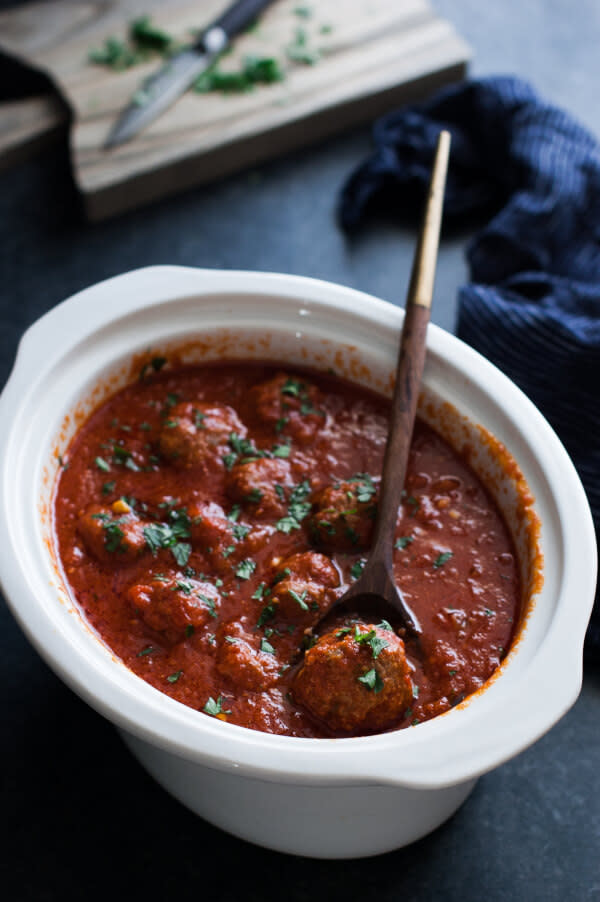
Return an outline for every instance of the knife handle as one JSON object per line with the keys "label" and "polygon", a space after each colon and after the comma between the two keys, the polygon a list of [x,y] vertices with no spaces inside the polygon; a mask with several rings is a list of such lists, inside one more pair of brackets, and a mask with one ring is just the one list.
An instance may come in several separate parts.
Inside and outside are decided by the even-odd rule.
{"label": "knife handle", "polygon": [[222,32],[227,40],[223,44],[223,48],[228,40],[252,23],[257,17],[273,0],[238,0],[234,4],[228,7],[218,19],[205,29],[196,46],[200,49],[210,49],[205,46],[213,41],[211,34],[215,35]]}

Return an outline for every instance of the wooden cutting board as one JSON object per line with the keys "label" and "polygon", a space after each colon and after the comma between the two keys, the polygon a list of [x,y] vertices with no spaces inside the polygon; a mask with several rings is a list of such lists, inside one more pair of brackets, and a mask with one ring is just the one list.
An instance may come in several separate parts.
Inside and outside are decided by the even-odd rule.
{"label": "wooden cutting board", "polygon": [[[128,22],[148,13],[155,24],[182,40],[217,16],[227,5],[227,0],[205,0],[193,2],[154,0],[52,0],[19,7],[0,14],[0,49],[47,73],[72,111],[70,146],[74,177],[82,193],[88,217],[94,221],[252,165],[371,119],[403,102],[422,96],[441,84],[462,77],[470,54],[467,46],[450,25],[432,12],[427,0],[315,0],[313,4],[290,0],[278,0],[264,13],[256,27],[236,39],[233,50],[223,61],[222,68],[237,69],[248,55],[277,57],[285,67],[285,80],[240,94],[198,94],[190,91],[133,141],[107,152],[101,148],[110,127],[145,77],[161,63],[156,59],[118,73],[88,62],[89,51],[102,45],[106,37],[126,38]],[[311,48],[320,50],[320,59],[314,66],[290,61],[285,53],[299,27],[303,29]],[[25,107],[29,123],[41,130],[40,114]],[[54,106],[54,120],[46,102],[43,108],[56,127],[61,108]],[[9,126],[0,130],[5,142],[15,137]],[[16,121],[23,137],[23,108]]]}

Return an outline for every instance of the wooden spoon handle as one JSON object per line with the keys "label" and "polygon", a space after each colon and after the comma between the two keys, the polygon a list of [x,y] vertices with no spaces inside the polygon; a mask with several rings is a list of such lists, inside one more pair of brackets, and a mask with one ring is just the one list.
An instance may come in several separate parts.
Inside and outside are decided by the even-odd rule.
{"label": "wooden spoon handle", "polygon": [[391,564],[395,526],[405,480],[406,470],[426,352],[425,335],[429,319],[432,300],[450,144],[450,132],[442,131],[439,135],[422,225],[415,254],[407,297],[393,400],[390,426],[383,466],[379,505],[371,556]]}

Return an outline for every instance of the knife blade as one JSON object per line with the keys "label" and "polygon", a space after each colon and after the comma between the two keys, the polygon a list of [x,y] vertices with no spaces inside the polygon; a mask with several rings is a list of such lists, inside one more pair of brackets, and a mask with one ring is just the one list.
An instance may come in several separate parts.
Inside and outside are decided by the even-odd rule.
{"label": "knife blade", "polygon": [[217,19],[205,28],[196,42],[173,55],[164,66],[144,81],[110,131],[104,143],[105,151],[126,142],[145,128],[170,106],[187,90],[197,77],[209,68],[237,34],[254,21],[257,17],[274,0],[237,0]]}

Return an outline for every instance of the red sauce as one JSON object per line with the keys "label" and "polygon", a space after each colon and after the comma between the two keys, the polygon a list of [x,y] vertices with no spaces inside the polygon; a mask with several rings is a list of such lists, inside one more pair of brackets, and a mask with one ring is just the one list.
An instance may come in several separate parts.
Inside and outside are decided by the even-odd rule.
{"label": "red sauce", "polygon": [[[249,728],[295,736],[337,735],[293,700],[293,682],[298,651],[312,644],[311,623],[356,577],[366,557],[387,430],[389,401],[340,379],[312,372],[281,374],[281,367],[252,363],[173,367],[158,362],[139,379],[102,404],[77,432],[64,458],[55,498],[55,531],[61,564],[76,601],[99,636],[132,671],[167,695],[197,710]],[[406,727],[446,711],[486,682],[508,651],[519,615],[520,589],[515,547],[498,510],[474,472],[434,430],[417,420],[409,460],[405,498],[399,510],[394,554],[396,581],[421,624],[425,638],[419,651],[406,641],[412,698],[388,728]],[[375,691],[366,679],[359,691]]]}

